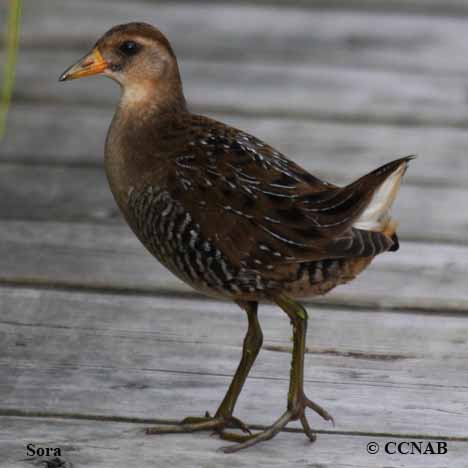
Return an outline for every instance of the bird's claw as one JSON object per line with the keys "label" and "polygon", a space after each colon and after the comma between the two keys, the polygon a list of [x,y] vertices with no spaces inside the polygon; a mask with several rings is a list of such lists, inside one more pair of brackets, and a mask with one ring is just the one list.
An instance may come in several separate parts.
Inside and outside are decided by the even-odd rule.
{"label": "bird's claw", "polygon": [[240,435],[228,432],[223,432],[220,435],[222,439],[237,442],[237,444],[229,446],[221,447],[220,450],[225,453],[232,453],[252,446],[260,442],[268,440],[272,438],[287,425],[290,421],[299,420],[307,437],[313,442],[316,440],[316,435],[311,428],[305,414],[305,409],[310,408],[318,414],[324,419],[334,424],[334,419],[326,410],[303,395],[302,395],[291,408],[290,408],[272,425],[259,433],[248,435]]}

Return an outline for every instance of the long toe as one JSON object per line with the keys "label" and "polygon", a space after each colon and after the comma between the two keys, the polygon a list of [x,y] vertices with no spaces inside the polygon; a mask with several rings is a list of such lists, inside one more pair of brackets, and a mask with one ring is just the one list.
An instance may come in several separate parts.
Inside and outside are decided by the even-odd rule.
{"label": "long toe", "polygon": [[234,445],[222,447],[220,450],[226,453],[232,453],[252,446],[272,438],[279,432],[292,420],[299,420],[303,428],[304,432],[311,442],[316,441],[316,436],[309,424],[305,414],[306,408],[310,408],[320,415],[324,419],[334,423],[333,417],[319,405],[310,400],[304,394],[295,407],[287,411],[272,425],[263,431],[250,435],[239,435],[234,433],[221,431],[219,436],[223,439],[239,443]]}
{"label": "long toe", "polygon": [[305,415],[306,414],[302,414],[300,417],[300,421],[304,430],[304,432],[310,440],[313,443],[316,439],[316,435],[312,430],[309,424]]}
{"label": "long toe", "polygon": [[146,428],[144,432],[148,435],[178,433],[188,433],[207,430],[213,430],[219,433],[228,428],[239,429],[248,434],[252,434],[247,425],[237,418],[232,416],[222,416],[220,415],[212,417],[208,412],[204,417],[187,417],[177,424],[163,424]]}
{"label": "long toe", "polygon": [[207,430],[216,430],[223,427],[223,420],[220,418],[192,417],[187,417],[178,424],[172,425],[159,425],[146,428],[144,432],[148,435],[178,433],[188,433]]}
{"label": "long toe", "polygon": [[321,416],[324,420],[329,421],[333,424],[333,427],[335,425],[334,418],[322,407],[305,396],[303,396],[305,406],[311,409]]}
{"label": "long toe", "polygon": [[243,432],[251,435],[252,433],[247,424],[246,424],[238,418],[237,418],[233,416],[229,416],[224,419],[226,422],[226,427],[235,428],[239,429]]}
{"label": "long toe", "polygon": [[286,411],[274,424],[265,430],[255,434],[251,437],[247,435],[248,439],[244,441],[231,446],[220,447],[220,450],[225,453],[232,453],[252,446],[264,441],[270,440],[272,438],[286,426],[294,417],[292,411]]}
{"label": "long toe", "polygon": [[228,431],[218,431],[220,432],[216,433],[220,438],[224,440],[233,442],[242,443],[252,439],[257,435],[252,433],[248,435],[244,434],[240,434]]}

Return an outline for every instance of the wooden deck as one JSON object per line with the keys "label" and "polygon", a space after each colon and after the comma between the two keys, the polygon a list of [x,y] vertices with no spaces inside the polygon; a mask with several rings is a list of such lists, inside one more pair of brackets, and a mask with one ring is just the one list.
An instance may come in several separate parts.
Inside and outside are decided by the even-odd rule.
{"label": "wooden deck", "polygon": [[[284,467],[319,468],[434,467],[467,468],[468,460],[468,3],[461,0],[292,0],[245,1],[153,2],[146,0],[26,0],[16,89],[6,138],[0,145],[0,468],[23,468],[33,466],[62,467]],[[237,365],[246,326],[244,314],[235,305],[200,298],[163,269],[143,249],[120,218],[104,178],[102,163],[104,138],[118,94],[117,86],[101,78],[60,85],[56,78],[111,25],[131,20],[144,20],[158,25],[171,39],[178,54],[187,96],[194,109],[242,128],[270,142],[310,170],[342,184],[395,157],[413,153],[420,154],[406,176],[395,211],[400,220],[401,248],[397,254],[382,255],[357,281],[307,305],[311,315],[306,362],[306,393],[335,415],[335,427],[309,415],[319,435],[311,445],[294,424],[272,441],[235,455],[223,455],[216,450],[226,443],[206,434],[148,437],[141,430],[146,424],[171,421],[215,410]],[[266,341],[239,401],[236,415],[258,428],[270,424],[285,407],[290,359],[290,326],[284,314],[270,305],[259,309]],[[384,444],[393,441],[445,441],[449,452],[438,455],[385,454]],[[62,448],[61,465],[51,457],[28,457],[26,446]],[[379,442],[379,454],[367,454],[368,442]],[[0,18],[3,22],[6,2],[0,4]]]}

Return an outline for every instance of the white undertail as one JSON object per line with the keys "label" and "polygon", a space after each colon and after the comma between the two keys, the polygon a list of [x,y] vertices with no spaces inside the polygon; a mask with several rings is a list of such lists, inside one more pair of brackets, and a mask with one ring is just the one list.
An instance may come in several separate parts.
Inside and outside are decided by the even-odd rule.
{"label": "white undertail", "polygon": [[389,230],[389,225],[392,224],[392,231],[396,230],[396,222],[390,218],[390,210],[398,192],[400,185],[401,179],[407,168],[408,164],[405,160],[394,172],[390,174],[382,184],[375,192],[369,204],[361,215],[353,225],[354,228],[371,231],[383,232]]}

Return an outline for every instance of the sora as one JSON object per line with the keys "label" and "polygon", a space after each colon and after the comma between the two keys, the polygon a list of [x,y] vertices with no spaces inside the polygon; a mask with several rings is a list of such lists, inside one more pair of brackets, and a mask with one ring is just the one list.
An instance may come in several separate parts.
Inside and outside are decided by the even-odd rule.
{"label": "sora", "polygon": [[[305,433],[312,440],[316,439],[306,419],[305,409],[310,408],[326,420],[334,421],[326,411],[306,397],[303,388],[303,369],[307,319],[307,311],[294,299],[323,294],[340,284],[350,281],[370,264],[375,255],[398,249],[398,241],[389,211],[411,156],[393,161],[341,188],[314,177],[282,154],[253,136],[206,117],[192,114],[187,108],[175,55],[166,37],[152,26],[141,23],[132,23],[114,27],[98,40],[92,51],[62,75],[61,81],[97,74],[108,76],[120,84],[122,95],[107,137],[105,152],[105,166],[111,190],[126,220],[138,238],[158,260],[183,281],[202,293],[235,301],[247,313],[248,327],[240,363],[225,397],[214,416],[188,417],[178,425],[147,428],[148,434],[215,430],[223,439],[239,442],[223,449],[232,452],[271,438],[291,420],[300,420]],[[248,373],[262,345],[262,333],[257,317],[257,306],[260,301],[274,302],[289,316],[293,329],[292,365],[286,411],[269,429],[252,435],[247,426],[233,416],[233,410]],[[246,434],[229,433],[226,428],[241,428]]]}

